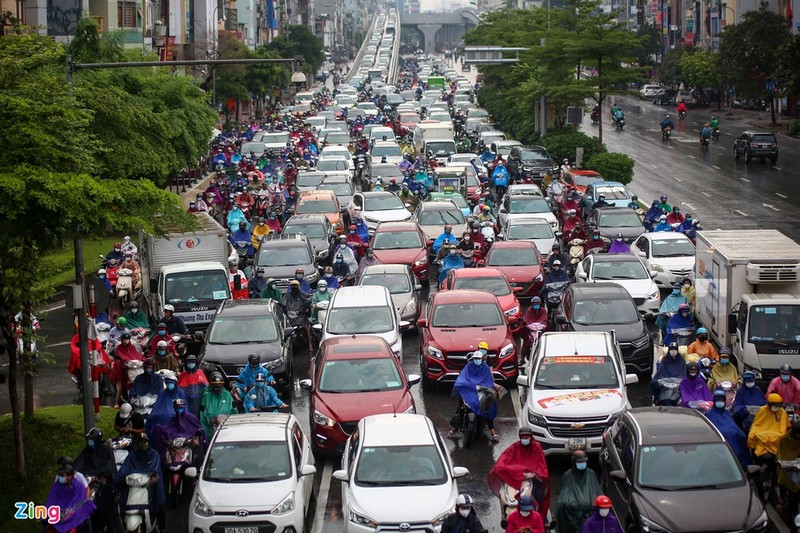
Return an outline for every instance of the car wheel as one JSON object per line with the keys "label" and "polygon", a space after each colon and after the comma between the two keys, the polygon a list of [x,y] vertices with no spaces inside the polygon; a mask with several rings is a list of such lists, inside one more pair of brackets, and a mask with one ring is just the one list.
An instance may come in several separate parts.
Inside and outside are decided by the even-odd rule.
{"label": "car wheel", "polygon": [[464,447],[469,448],[474,439],[477,432],[477,422],[475,413],[470,412],[467,416],[466,424],[463,430]]}
{"label": "car wheel", "polygon": [[740,159],[740,155],[737,147],[735,145],[734,147],[734,156],[735,160],[739,160]]}

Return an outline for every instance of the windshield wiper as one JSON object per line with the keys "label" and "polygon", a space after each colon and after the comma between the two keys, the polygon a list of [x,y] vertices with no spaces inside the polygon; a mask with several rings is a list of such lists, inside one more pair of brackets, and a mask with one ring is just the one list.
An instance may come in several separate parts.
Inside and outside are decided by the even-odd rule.
{"label": "windshield wiper", "polygon": [[545,389],[557,390],[560,389],[565,388],[565,387],[553,385],[541,384],[537,383],[535,386],[536,388]]}
{"label": "windshield wiper", "polygon": [[692,490],[699,490],[716,489],[720,488],[720,484],[708,484],[704,485],[690,485],[673,487],[665,490],[675,491]]}
{"label": "windshield wiper", "polygon": [[270,342],[271,341],[263,340],[249,340],[245,341],[238,341],[227,343],[226,344],[234,345],[253,344],[258,344]]}
{"label": "windshield wiper", "polygon": [[362,480],[356,480],[356,483],[361,485],[370,486],[385,486],[390,485],[387,483],[378,481]]}
{"label": "windshield wiper", "polygon": [[611,280],[612,279],[628,279],[632,280],[637,279],[644,279],[637,276],[612,276]]}

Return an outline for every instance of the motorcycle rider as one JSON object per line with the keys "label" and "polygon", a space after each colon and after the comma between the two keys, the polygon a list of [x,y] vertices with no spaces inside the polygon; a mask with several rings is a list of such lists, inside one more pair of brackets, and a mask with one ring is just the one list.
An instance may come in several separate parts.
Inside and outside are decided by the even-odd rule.
{"label": "motorcycle rider", "polygon": [[128,269],[132,271],[132,276],[133,288],[137,289],[141,287],[141,269],[138,263],[134,259],[133,254],[129,253],[125,253],[123,261],[119,264],[119,270]]}
{"label": "motorcycle rider", "polygon": [[698,362],[691,361],[686,364],[686,373],[680,384],[681,404],[682,407],[695,407],[689,402],[696,402],[700,401],[711,402],[713,398],[704,379],[700,375]]}
{"label": "motorcycle rider", "polygon": [[290,282],[289,290],[284,294],[280,303],[289,318],[289,325],[304,330],[307,338],[309,352],[313,352],[312,338],[308,321],[308,317],[310,314],[310,294],[303,293],[301,290],[301,285],[299,280],[295,279]]}
{"label": "motorcycle rider", "polygon": [[612,205],[605,200],[605,193],[600,193],[597,200],[592,204],[590,209],[592,212],[599,208],[612,207]]}
{"label": "motorcycle rider", "polygon": [[563,267],[562,262],[558,259],[553,261],[552,265],[543,282],[543,288],[540,295],[542,300],[546,301],[548,290],[549,292],[548,285],[552,283],[561,283],[570,281],[569,275]]}
{"label": "motorcycle rider", "polygon": [[498,198],[501,199],[507,189],[510,177],[508,171],[502,158],[500,158],[497,162],[496,166],[492,172],[492,180],[495,192]]}
{"label": "motorcycle rider", "polygon": [[611,499],[607,496],[601,495],[594,500],[594,510],[584,524],[581,533],[623,533],[622,527],[613,512]]}
{"label": "motorcycle rider", "polygon": [[108,349],[112,351],[121,343],[122,335],[126,333],[130,335],[130,329],[129,329],[127,320],[124,316],[117,318],[115,325],[108,332],[108,338],[107,345]]}
{"label": "motorcycle rider", "polygon": [[194,354],[190,354],[185,357],[184,371],[179,374],[178,386],[183,390],[186,395],[188,407],[189,411],[195,416],[199,416],[199,403],[205,388],[209,385],[204,371],[198,368],[197,358]]}
{"label": "motorcycle rider", "polygon": [[[561,212],[566,213],[572,211],[574,216],[580,208],[581,199],[578,191],[573,188],[567,192],[561,206]],[[557,198],[561,196],[561,187],[558,190],[553,192]]]}
{"label": "motorcycle rider", "polygon": [[525,312],[523,320],[527,324],[547,322],[547,310],[542,305],[542,299],[538,296],[534,296],[531,300],[531,305]]}
{"label": "motorcycle rider", "polygon": [[623,237],[621,233],[618,233],[609,249],[608,254],[630,254],[631,252],[629,245],[625,242]]}
{"label": "motorcycle rider", "polygon": [[130,388],[131,384],[128,379],[128,374],[126,370],[126,363],[143,362],[144,358],[137,345],[132,343],[130,333],[123,333],[121,339],[120,345],[116,348],[111,371],[111,380],[116,386],[115,406],[119,406],[122,393]]}
{"label": "motorcycle rider", "polygon": [[317,290],[312,297],[311,302],[311,314],[310,319],[312,323],[316,324],[318,321],[318,315],[319,303],[324,301],[329,303],[332,297],[332,292],[328,290],[328,284],[324,279],[320,279],[317,285]]}
{"label": "motorcycle rider", "polygon": [[[244,272],[239,269],[239,263],[237,258],[234,257],[228,260],[228,265],[229,267],[228,272],[230,288],[233,299],[248,299],[249,293],[247,286],[248,281]],[[236,277],[239,276],[240,288],[236,289]]]}
{"label": "motorcycle rider", "polygon": [[477,221],[473,221],[470,226],[470,240],[472,244],[481,248],[483,254],[485,255],[487,242],[484,235],[480,230],[480,223]]}
{"label": "motorcycle rider", "polygon": [[564,235],[569,235],[573,231],[575,227],[581,220],[577,215],[577,211],[574,209],[563,210],[563,206],[561,212],[563,215],[562,230]]}
{"label": "motorcycle rider", "polygon": [[[240,372],[237,380],[235,392],[240,398],[244,398],[244,396],[249,390],[253,388],[255,381],[256,374],[265,372],[265,369],[260,365],[261,359],[260,355],[256,354],[250,354],[248,357],[248,363]],[[269,384],[273,384],[276,382],[271,376],[267,375]]]}
{"label": "motorcycle rider", "polygon": [[163,308],[163,313],[164,315],[159,324],[163,324],[167,326],[167,331],[169,335],[185,335],[188,333],[188,329],[182,319],[174,314],[175,309],[173,305],[167,303]]}
{"label": "motorcycle rider", "polygon": [[688,237],[695,242],[697,229],[703,229],[697,227],[697,223],[695,222],[691,213],[687,213],[683,221],[676,227],[674,231],[682,233]]}
{"label": "motorcycle rider", "polygon": [[271,232],[272,233],[280,234],[282,230],[281,223],[274,211],[270,211],[267,216],[267,225]]}
{"label": "motorcycle rider", "polygon": [[569,265],[569,260],[566,255],[562,252],[560,244],[558,242],[554,242],[551,248],[551,252],[548,256],[546,260],[547,265],[548,269],[552,269],[554,261],[560,261],[560,265]]}
{"label": "motorcycle rider", "polygon": [[155,427],[167,423],[174,414],[174,409],[173,402],[177,399],[181,399],[186,403],[186,396],[184,391],[178,387],[178,379],[174,372],[165,370],[164,375],[165,388],[159,394],[149,416],[148,417],[145,424],[145,432],[152,437],[152,432]]}
{"label": "motorcycle rider", "polygon": [[319,281],[326,281],[327,287],[330,290],[334,290],[339,288],[339,284],[338,279],[333,273],[333,266],[326,266],[322,275]]}
{"label": "motorcycle rider", "polygon": [[145,434],[134,439],[129,448],[129,454],[114,477],[114,486],[120,493],[120,513],[124,516],[128,498],[129,488],[126,482],[127,476],[133,474],[150,474],[152,481],[152,499],[150,503],[150,516],[166,529],[165,516],[163,505],[166,498],[163,483],[161,461],[158,452],[150,448],[149,440]]}
{"label": "motorcycle rider", "polygon": [[114,510],[114,492],[111,485],[116,468],[113,450],[103,438],[103,433],[99,428],[93,427],[86,435],[86,446],[75,459],[73,463],[73,468],[87,479],[91,478],[90,487],[97,487],[93,499],[96,505],[96,509],[91,518],[92,531],[100,531],[113,530],[116,523],[116,518]]}
{"label": "motorcycle rider", "polygon": [[632,195],[630,199],[630,202],[626,206],[630,209],[637,210],[641,207],[638,200],[638,196],[636,195]]}
{"label": "motorcycle rider", "polygon": [[680,213],[680,209],[678,206],[674,206],[672,212],[667,215],[667,221],[671,226],[676,227],[681,224],[684,220],[684,216]]}
{"label": "motorcycle rider", "polygon": [[444,243],[445,240],[449,240],[451,242],[455,242],[455,238],[452,234],[452,226],[448,224],[444,226],[443,233],[438,236],[434,241],[432,245],[432,250],[434,254],[437,254]]}
{"label": "motorcycle rider", "polygon": [[686,103],[682,100],[676,104],[676,111],[678,114],[680,119],[683,119],[688,110]]}
{"label": "motorcycle rider", "polygon": [[167,453],[172,441],[179,438],[194,440],[193,444],[185,443],[185,447],[190,445],[193,449],[192,459],[195,464],[202,462],[205,449],[207,442],[205,430],[195,415],[188,411],[186,400],[177,397],[173,402],[174,413],[166,423],[154,427],[150,433],[151,445],[162,457],[162,461],[169,465],[170,459]]}
{"label": "motorcycle rider", "polygon": [[356,227],[356,232],[361,238],[363,244],[367,244],[370,240],[369,230],[367,225],[364,222],[362,218],[356,217],[353,221],[353,223]]}
{"label": "motorcycle rider", "polygon": [[303,294],[310,296],[313,292],[308,282],[305,278],[304,270],[302,268],[298,268],[295,272],[295,280],[300,283],[300,289]]}
{"label": "motorcycle rider", "polygon": [[212,372],[209,385],[204,391],[200,400],[199,413],[199,420],[205,429],[206,435],[209,440],[214,436],[214,418],[221,415],[228,415],[237,414],[236,405],[232,394],[224,388],[224,380],[221,372]]}
{"label": "motorcycle rider", "polygon": [[[496,390],[491,368],[485,362],[485,358],[488,351],[488,343],[481,341],[478,345],[478,349],[467,356],[468,362],[459,375],[454,386],[454,393],[478,416],[482,417],[490,431],[491,439],[494,443],[499,440],[494,425],[494,420],[497,415],[497,405],[494,401],[488,411],[481,410],[477,387],[482,386]],[[451,429],[448,436],[454,437],[459,428],[455,428],[451,419]]]}
{"label": "motorcycle rider", "polygon": [[672,343],[668,346],[667,353],[661,360],[657,370],[650,383],[649,389],[654,401],[655,406],[663,404],[659,399],[661,391],[661,385],[657,382],[661,379],[683,379],[686,372],[686,362],[684,358],[680,356],[676,342]]}
{"label": "motorcycle rider", "polygon": [[694,329],[693,318],[689,306],[686,304],[680,304],[677,311],[669,320],[666,327],[666,334],[663,340],[664,344],[667,345],[673,342],[673,332],[677,330]]}
{"label": "motorcycle rider", "polygon": [[275,301],[275,302],[279,302],[283,296],[282,292],[277,288],[277,281],[273,278],[269,278],[266,283],[265,289],[261,292],[260,297],[262,299],[271,299]]}
{"label": "motorcycle rider", "polygon": [[141,310],[137,301],[132,300],[129,305],[129,311],[122,317],[126,319],[128,327],[135,329],[141,328],[149,331],[150,327],[149,321],[145,312]]}
{"label": "motorcycle rider", "polygon": [[[331,275],[336,280],[337,288],[348,284],[352,278],[352,272],[348,263],[346,262],[342,253],[335,254],[335,257],[331,269]],[[331,283],[329,281],[329,288],[331,287]],[[341,281],[338,279],[341,278]]]}
{"label": "motorcycle rider", "polygon": [[116,432],[122,437],[135,437],[144,434],[145,430],[145,421],[142,415],[134,411],[130,404],[124,403],[115,417],[114,426]]}
{"label": "motorcycle rider", "polygon": [[[356,254],[352,247],[347,242],[347,237],[344,235],[340,235],[338,244],[334,248],[331,254],[335,259],[339,255],[341,255],[349,270],[349,274],[354,274],[358,269],[358,262],[356,258]],[[337,270],[335,266],[334,264],[334,270]]]}
{"label": "motorcycle rider", "polygon": [[473,506],[473,498],[468,494],[462,493],[458,495],[456,502],[456,511],[445,518],[441,527],[441,533],[488,533],[481,523]]}
{"label": "motorcycle rider", "polygon": [[668,197],[669,196],[661,194],[659,202],[659,207],[663,210],[663,214],[667,214],[671,212],[672,211],[672,207],[668,202]]}
{"label": "motorcycle rider", "polygon": [[623,110],[615,105],[615,106],[612,107],[612,119],[616,126],[617,125],[622,121],[624,121],[625,116]]}
{"label": "motorcycle rider", "polygon": [[237,242],[243,242],[247,244],[245,248],[247,257],[252,258],[254,254],[253,238],[252,234],[248,231],[246,221],[240,221],[238,225],[238,229],[232,234],[231,239],[238,254],[238,249]]}
{"label": "motorcycle rider", "polygon": [[121,247],[123,254],[131,254],[132,256],[136,256],[138,252],[137,246],[132,242],[131,237],[126,235],[123,240]]}
{"label": "motorcycle rider", "polygon": [[[689,345],[687,349],[687,354],[695,354],[700,358],[708,358],[716,363],[720,361],[720,356],[712,343],[708,342],[708,330],[703,327],[697,329],[696,334],[696,340]],[[728,358],[730,356],[730,350],[726,348],[722,349],[727,351]]]}
{"label": "motorcycle rider", "polygon": [[749,432],[752,421],[748,407],[761,407],[767,403],[765,396],[761,390],[756,384],[756,380],[755,373],[749,370],[742,373],[743,385],[736,393],[731,409],[735,421],[745,432]]}
{"label": "motorcycle rider", "polygon": [[232,233],[235,232],[242,222],[245,224],[246,231],[250,225],[245,216],[238,205],[233,204],[231,209],[227,216],[226,224],[228,228]]}
{"label": "motorcycle rider", "polygon": [[591,253],[604,253],[608,251],[608,246],[605,241],[601,236],[599,229],[594,229],[591,238],[587,239],[584,245],[584,256],[587,256]]}
{"label": "motorcycle rider", "polygon": [[747,437],[740,427],[736,424],[730,412],[726,407],[726,392],[723,390],[714,390],[713,397],[714,406],[704,414],[720,432],[739,461],[742,468],[746,471],[748,466],[751,462],[750,452],[747,446]]}
{"label": "motorcycle rider", "polygon": [[272,231],[269,226],[267,226],[265,217],[262,216],[258,218],[258,223],[253,229],[251,238],[252,242],[252,247],[256,250],[258,250],[260,246],[262,238],[266,238]]}
{"label": "motorcycle rider", "polygon": [[122,250],[122,244],[119,242],[115,242],[113,246],[112,250],[107,253],[103,261],[103,266],[107,267],[110,261],[114,259],[118,263],[122,261],[124,257],[124,253]]}
{"label": "motorcycle rider", "polygon": [[102,283],[109,295],[113,296],[114,292],[114,287],[111,282],[108,278],[107,274],[107,270],[103,268],[100,268],[97,273],[98,280]]}
{"label": "motorcycle rider", "polygon": [[279,397],[275,389],[267,384],[267,377],[262,371],[255,376],[254,387],[245,395],[243,400],[245,413],[252,412],[257,412],[265,408],[272,408],[276,409],[289,407]]}
{"label": "motorcycle rider", "polygon": [[256,270],[256,275],[251,278],[248,282],[248,291],[250,300],[260,298],[267,286],[267,281],[265,277],[265,271],[263,267],[258,267]]}
{"label": "motorcycle rider", "polygon": [[545,529],[543,519],[537,508],[535,499],[529,494],[524,494],[519,497],[517,508],[509,514],[506,523],[505,533],[544,533]]}
{"label": "motorcycle rider", "polygon": [[407,183],[404,182],[401,187],[399,197],[409,212],[414,213],[416,209],[419,204],[419,199],[416,195],[411,193]]}
{"label": "motorcycle rider", "polygon": [[783,401],[780,395],[774,392],[767,395],[767,404],[760,407],[756,413],[748,435],[747,446],[753,450],[756,463],[767,461],[777,453],[780,439],[786,434],[790,427],[790,422],[787,414],[783,406]]}
{"label": "motorcycle rider", "polygon": [[565,242],[570,243],[574,240],[583,241],[578,244],[583,245],[588,240],[588,236],[586,232],[585,228],[580,219],[576,221],[574,226],[570,232],[564,232],[565,238]]}
{"label": "motorcycle rider", "polygon": [[701,143],[705,143],[709,141],[711,137],[712,133],[709,123],[706,122],[700,130],[699,135]]}
{"label": "motorcycle rider", "polygon": [[800,404],[800,381],[792,375],[792,367],[788,364],[782,364],[779,370],[779,376],[771,380],[766,391],[767,397],[772,393],[776,393],[780,395],[784,404],[789,405],[796,405]]}
{"label": "motorcycle rider", "polygon": [[361,237],[357,234],[357,230],[355,224],[351,224],[348,229],[346,236],[346,241],[349,247],[353,248],[357,259],[363,258],[364,252],[364,242]]}
{"label": "motorcycle rider", "polygon": [[675,129],[675,125],[671,118],[669,114],[666,114],[664,118],[659,124],[662,131],[662,132],[668,128],[671,129]]}
{"label": "motorcycle rider", "polygon": [[594,470],[588,468],[588,457],[585,451],[578,450],[572,453],[572,467],[563,475],[561,490],[558,497],[556,519],[559,533],[580,533],[582,526],[593,511],[595,499],[602,494],[600,483]]}
{"label": "motorcycle rider", "polygon": [[711,117],[711,120],[709,124],[711,129],[712,129],[712,133],[717,134],[718,134],[719,126],[719,122],[718,118],[715,115]]}
{"label": "motorcycle rider", "polygon": [[57,522],[50,524],[56,531],[63,532],[92,533],[91,516],[96,509],[95,503],[88,497],[87,486],[76,479],[76,470],[71,462],[65,462],[58,466],[56,479],[49,491],[45,504],[48,508],[58,506],[61,511]]}
{"label": "motorcycle rider", "polygon": [[657,225],[653,228],[653,232],[669,232],[674,231],[672,227],[668,222],[668,217],[665,215],[660,215]]}
{"label": "motorcycle rider", "polygon": [[361,260],[356,274],[357,281],[361,276],[366,268],[369,266],[381,264],[377,257],[375,257],[374,250],[367,248],[364,256]]}
{"label": "motorcycle rider", "polygon": [[643,222],[644,222],[646,229],[652,231],[655,225],[657,225],[659,221],[661,216],[665,214],[664,211],[660,206],[658,200],[653,200],[652,204],[648,209],[644,216]]}
{"label": "motorcycle rider", "polygon": [[156,364],[152,357],[148,357],[143,363],[144,372],[135,378],[130,390],[130,399],[132,403],[137,403],[137,399],[147,396],[151,396],[153,403],[164,386],[163,379],[160,374],[155,372]]}
{"label": "motorcycle rider", "polygon": [[714,390],[720,387],[723,382],[729,381],[736,390],[742,385],[742,380],[735,365],[731,363],[731,352],[730,348],[724,347],[720,350],[719,357],[719,362],[713,366],[710,379],[708,381],[708,386],[710,390]]}

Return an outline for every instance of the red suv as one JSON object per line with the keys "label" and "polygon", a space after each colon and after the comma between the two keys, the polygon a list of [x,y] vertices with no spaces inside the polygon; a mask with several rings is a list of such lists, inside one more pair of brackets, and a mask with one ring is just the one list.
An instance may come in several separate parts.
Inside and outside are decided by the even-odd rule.
{"label": "red suv", "polygon": [[513,382],[518,374],[518,360],[513,336],[496,296],[486,291],[474,290],[448,290],[434,293],[431,297],[424,315],[417,322],[420,333],[420,359],[423,377],[426,382],[454,382],[467,362],[467,355],[476,350],[479,343],[485,341],[489,346],[487,363],[491,366],[495,379]]}
{"label": "red suv", "polygon": [[495,268],[465,268],[450,270],[442,285],[441,290],[456,289],[479,290],[490,292],[496,296],[513,333],[516,333],[521,326],[521,306],[515,294],[522,291],[522,287],[511,287],[503,273]]}
{"label": "red suv", "polygon": [[521,289],[516,295],[521,298],[530,298],[539,294],[543,284],[543,275],[541,265],[541,257],[534,243],[527,241],[500,241],[494,243],[488,253],[484,262],[485,266],[492,267],[503,273],[512,287]]}
{"label": "red suv", "polygon": [[426,244],[426,239],[422,231],[416,222],[383,222],[378,225],[371,240],[370,246],[374,251],[376,257],[382,264],[402,264],[410,266],[415,276],[421,281],[428,281],[428,264]]}
{"label": "red suv", "polygon": [[311,378],[300,381],[300,387],[311,392],[310,405],[311,444],[315,451],[337,453],[342,451],[347,440],[361,419],[367,416],[386,413],[415,413],[415,404],[409,388],[420,381],[420,376],[412,374],[406,377],[401,364],[384,339],[371,336],[335,337],[323,342],[316,356],[312,359],[310,368]]}

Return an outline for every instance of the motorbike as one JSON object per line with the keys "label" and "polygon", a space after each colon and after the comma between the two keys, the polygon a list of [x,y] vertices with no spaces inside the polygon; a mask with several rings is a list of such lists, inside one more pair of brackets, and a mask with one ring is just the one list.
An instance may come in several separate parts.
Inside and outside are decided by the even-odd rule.
{"label": "motorbike", "polygon": [[[462,433],[464,447],[469,447],[476,437],[482,433],[485,421],[483,417],[475,413],[461,397],[456,415],[451,420],[451,426],[460,429]],[[479,386],[477,390],[479,402],[484,412],[488,411],[496,400],[495,393],[491,387]]]}
{"label": "motorbike", "polygon": [[708,382],[711,377],[713,367],[715,363],[713,359],[706,357],[704,357],[699,360],[699,370],[701,376],[704,381]]}
{"label": "motorbike", "polygon": [[599,111],[593,110],[591,113],[591,120],[593,125],[595,125],[599,124],[600,119],[600,115]]}
{"label": "motorbike", "polygon": [[614,119],[614,123],[617,130],[619,131],[623,130],[625,123],[625,121],[624,117],[620,117],[622,118],[618,118]]}
{"label": "motorbike", "polygon": [[672,127],[666,127],[666,128],[662,128],[662,139],[665,140],[669,140],[671,136]]}
{"label": "motorbike", "polygon": [[139,360],[124,361],[124,368],[127,375],[128,385],[132,384],[136,377],[144,373],[143,361]]}
{"label": "motorbike", "polygon": [[495,241],[496,235],[494,225],[492,222],[487,220],[480,223],[480,230],[488,247]]}
{"label": "motorbike", "polygon": [[556,313],[566,291],[570,284],[569,280],[566,281],[561,281],[548,283],[543,287],[543,291],[546,291],[546,295],[545,302],[548,313],[548,321],[554,328],[556,324]]}
{"label": "motorbike", "polygon": [[133,270],[125,268],[119,268],[117,272],[118,279],[115,287],[116,297],[121,305],[129,303],[131,299],[135,299],[137,295],[134,294],[135,289],[133,286]]}
{"label": "motorbike", "polygon": [[654,400],[654,405],[667,406],[676,406],[680,404],[680,383],[682,378],[673,377],[671,378],[662,378],[657,381],[659,389],[659,394]]}
{"label": "motorbike", "polygon": [[729,409],[731,408],[736,393],[736,389],[733,382],[726,380],[717,384],[717,387],[725,392],[726,400],[726,408]]}
{"label": "motorbike", "polygon": [[240,265],[247,265],[249,247],[253,243],[246,241],[236,241],[235,245],[235,249],[238,256]]}
{"label": "motorbike", "polygon": [[135,412],[139,413],[146,420],[152,410],[158,396],[151,394],[145,394],[131,399],[130,403]]}
{"label": "motorbike", "polygon": [[720,132],[719,128],[713,128],[712,131],[712,138],[716,141],[718,141],[720,136]]}
{"label": "motorbike", "polygon": [[673,340],[677,343],[678,346],[687,346],[694,342],[695,338],[695,328],[681,328],[672,331]]}
{"label": "motorbike", "polygon": [[[504,531],[507,527],[507,520],[509,515],[517,508],[520,497],[524,495],[530,495],[537,504],[537,508],[541,508],[546,498],[547,492],[547,488],[545,484],[539,477],[535,475],[531,478],[523,481],[519,491],[508,485],[503,483],[498,494],[501,510],[501,519],[500,526]],[[545,531],[552,531],[554,525],[551,519],[550,509],[548,515],[545,524]]]}
{"label": "motorbike", "polygon": [[585,241],[581,239],[574,239],[569,242],[568,256],[571,268],[573,272],[577,264],[584,260],[584,255],[585,249],[584,247]]}
{"label": "motorbike", "polygon": [[[324,324],[326,318],[327,312],[329,305],[329,301],[321,301],[316,304],[317,308],[317,324]],[[316,328],[312,331],[318,331]]]}
{"label": "motorbike", "polygon": [[119,436],[110,440],[109,444],[112,449],[117,470],[119,470],[127,457],[129,452],[128,449],[133,439],[125,436]]}
{"label": "motorbike", "polygon": [[196,436],[191,438],[179,437],[173,439],[168,443],[167,452],[167,468],[170,472],[170,478],[167,491],[171,501],[173,508],[177,507],[179,499],[182,493],[184,473],[185,469],[192,466],[193,456],[193,447],[200,445]]}
{"label": "motorbike", "polygon": [[548,322],[533,322],[527,323],[525,325],[527,336],[527,341],[531,348],[537,343],[539,338],[541,334],[547,330],[548,326]]}
{"label": "motorbike", "polygon": [[701,146],[701,148],[706,149],[708,146],[710,142],[709,138],[704,136],[701,136],[699,139]]}
{"label": "motorbike", "polygon": [[680,111],[678,115],[679,116],[679,120],[684,120],[686,117],[687,116],[687,112],[685,111]]}
{"label": "motorbike", "polygon": [[129,488],[128,495],[125,505],[123,522],[127,532],[136,532],[149,533],[158,529],[157,518],[150,515],[150,503],[152,496],[152,475],[149,473],[135,473],[127,475],[125,481]]}

